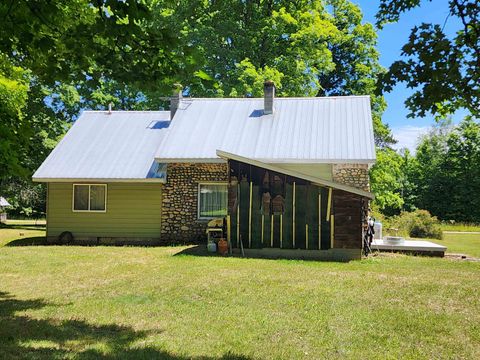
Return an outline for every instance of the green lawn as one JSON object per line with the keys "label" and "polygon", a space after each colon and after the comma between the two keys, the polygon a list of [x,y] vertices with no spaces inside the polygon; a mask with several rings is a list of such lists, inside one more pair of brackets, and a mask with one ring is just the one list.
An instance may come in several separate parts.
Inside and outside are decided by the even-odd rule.
{"label": "green lawn", "polygon": [[36,221],[28,220],[7,220],[7,226],[0,224],[0,248],[8,243],[13,242],[19,244],[35,244],[44,240],[45,232],[45,221],[43,220]]}
{"label": "green lawn", "polygon": [[[109,358],[213,359],[362,358],[480,358],[480,263],[398,255],[385,255],[346,263],[206,257],[181,254],[185,247],[142,248],[138,247],[6,246],[0,248],[0,358],[71,358],[80,359]],[[6,240],[5,229],[0,229],[0,239]]]}
{"label": "green lawn", "polygon": [[441,227],[443,231],[450,231],[471,232],[480,232],[480,224],[459,223],[452,224],[448,223],[443,223],[442,222]]}
{"label": "green lawn", "polygon": [[480,258],[480,234],[458,233],[443,233],[443,240],[430,240],[441,245],[447,246],[447,253],[459,253],[469,255],[475,257]]}

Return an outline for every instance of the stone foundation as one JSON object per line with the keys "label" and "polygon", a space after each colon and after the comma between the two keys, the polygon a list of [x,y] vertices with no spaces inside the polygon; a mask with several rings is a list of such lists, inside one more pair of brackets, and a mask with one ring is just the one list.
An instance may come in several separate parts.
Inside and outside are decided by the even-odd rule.
{"label": "stone foundation", "polygon": [[183,243],[199,243],[206,240],[206,236],[205,232],[208,220],[198,220],[198,184],[204,182],[228,182],[227,163],[221,163],[210,164],[202,163],[173,163],[167,165],[167,183],[164,185],[162,195],[162,216],[161,237],[162,243],[168,244]]}
{"label": "stone foundation", "polygon": [[332,168],[333,177],[333,181],[361,189],[366,191],[370,191],[369,176],[369,170],[367,164],[334,164]]}

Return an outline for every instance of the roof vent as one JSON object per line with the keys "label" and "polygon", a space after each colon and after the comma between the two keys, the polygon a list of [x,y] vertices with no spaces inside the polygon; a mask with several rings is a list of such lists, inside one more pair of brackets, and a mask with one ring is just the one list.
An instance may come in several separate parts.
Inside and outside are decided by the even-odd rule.
{"label": "roof vent", "polygon": [[114,105],[110,102],[108,105],[108,115],[111,115],[112,111],[112,105]]}
{"label": "roof vent", "polygon": [[173,93],[170,99],[170,119],[172,120],[175,114],[179,107],[182,96],[183,89],[181,84],[175,82],[174,86]]}
{"label": "roof vent", "polygon": [[264,82],[264,114],[272,114],[273,112],[274,101],[275,93],[275,86],[273,81],[269,80],[268,80]]}

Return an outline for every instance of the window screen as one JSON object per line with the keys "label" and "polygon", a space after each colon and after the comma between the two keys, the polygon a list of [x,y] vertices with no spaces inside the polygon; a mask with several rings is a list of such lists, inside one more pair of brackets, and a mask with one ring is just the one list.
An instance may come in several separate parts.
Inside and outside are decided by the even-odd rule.
{"label": "window screen", "polygon": [[91,185],[90,188],[90,210],[93,211],[104,211],[105,209],[105,191],[106,187],[103,185]]}
{"label": "window screen", "polygon": [[73,187],[73,211],[97,211],[104,212],[106,209],[106,185],[93,185],[87,184],[83,185],[75,184]]}
{"label": "window screen", "polygon": [[89,207],[89,185],[74,185],[74,210],[81,211],[88,211]]}
{"label": "window screen", "polygon": [[228,195],[227,184],[199,184],[199,218],[207,218],[222,217],[227,215],[227,203]]}

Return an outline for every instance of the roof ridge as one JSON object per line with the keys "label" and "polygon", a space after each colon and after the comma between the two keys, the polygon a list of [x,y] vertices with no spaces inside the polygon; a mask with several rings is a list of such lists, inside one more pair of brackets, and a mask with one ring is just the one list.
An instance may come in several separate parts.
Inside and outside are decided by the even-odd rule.
{"label": "roof ridge", "polygon": [[[370,98],[370,95],[348,95],[344,96],[334,96],[312,97],[275,97],[276,100],[321,100],[336,99],[341,98],[339,99],[354,98]],[[259,100],[263,100],[263,97],[244,97],[228,98],[230,97],[219,98],[211,97],[213,98],[201,97],[196,98],[194,97],[183,97],[182,100],[186,101],[193,100],[193,101],[197,100],[201,100],[222,101],[220,100],[237,101],[241,100],[244,101]]]}
{"label": "roof ridge", "polygon": [[[135,112],[141,113],[143,112],[147,113],[158,112],[163,112],[168,113],[171,111],[169,110],[112,110],[111,113],[115,113],[126,112],[130,113]],[[82,113],[86,112],[97,113],[107,113],[109,112],[107,108],[106,110],[83,110]]]}

